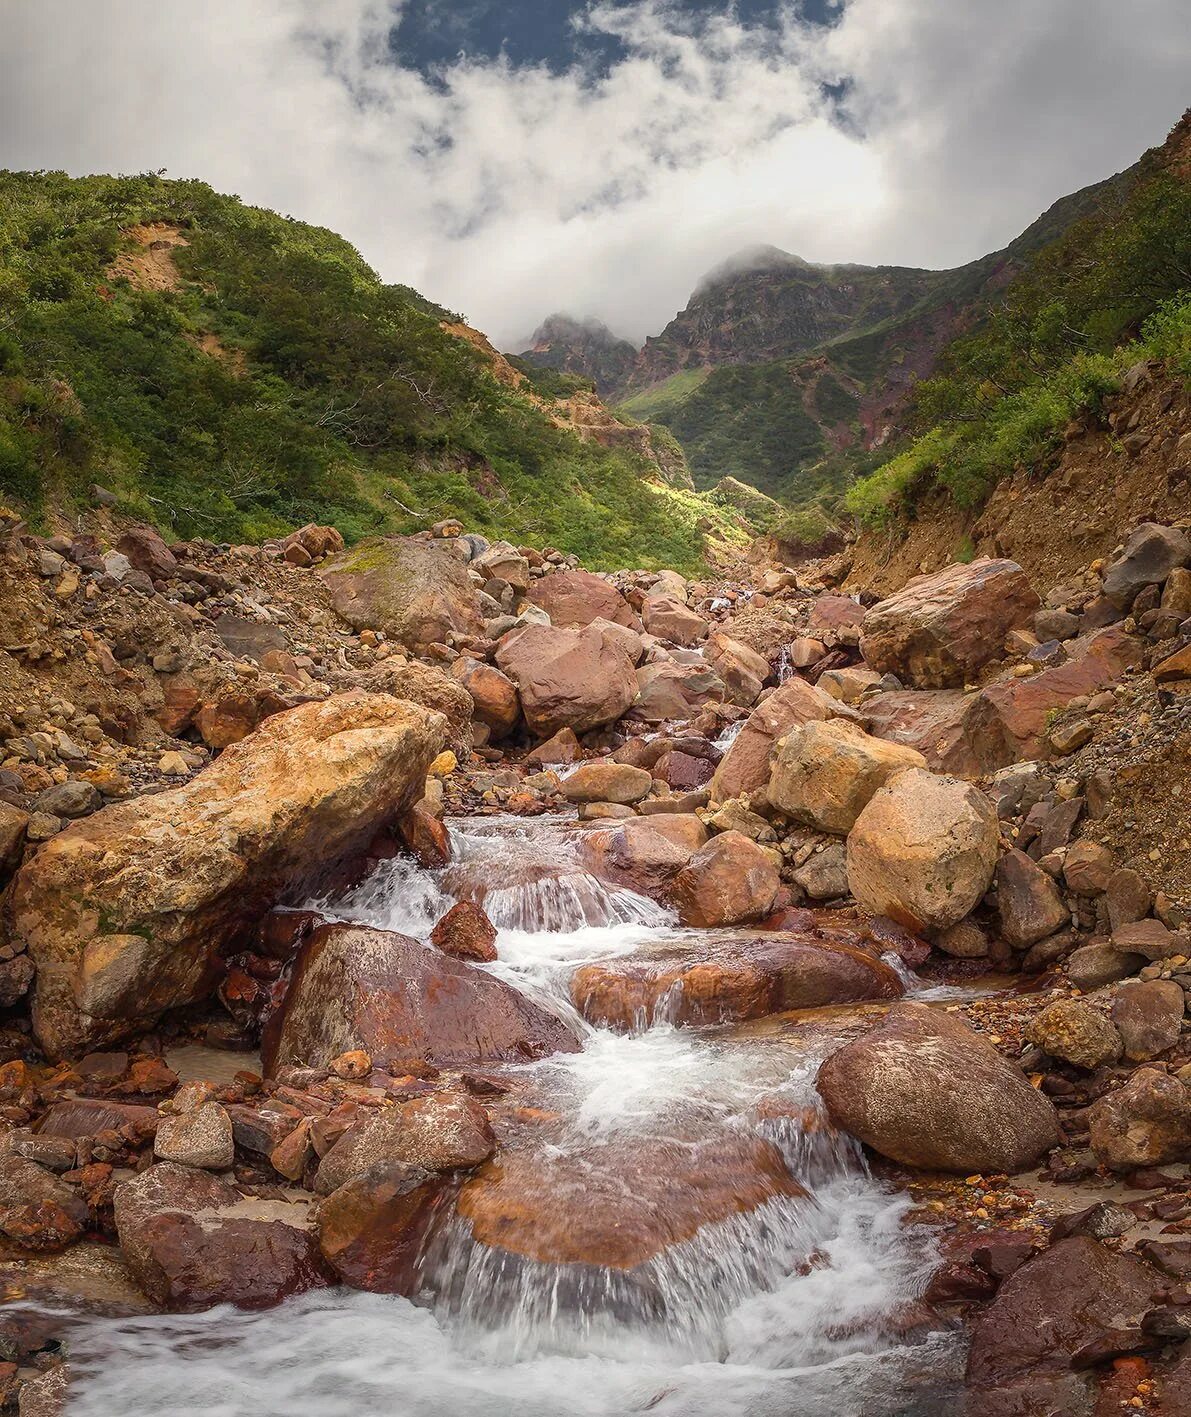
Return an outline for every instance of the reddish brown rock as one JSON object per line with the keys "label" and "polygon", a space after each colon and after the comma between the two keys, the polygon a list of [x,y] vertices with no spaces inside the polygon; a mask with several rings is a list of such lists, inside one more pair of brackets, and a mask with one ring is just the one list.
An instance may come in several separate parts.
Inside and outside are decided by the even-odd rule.
{"label": "reddish brown rock", "polygon": [[1062,1140],[1055,1110],[1049,1100],[1031,1086],[1019,1069],[953,1016],[922,1005],[895,1005],[880,1025],[834,1053],[821,1067],[816,1085],[834,1122],[883,1155],[910,1167],[962,1173],[1013,1173],[1027,1168]]}
{"label": "reddish brown rock", "polygon": [[976,698],[959,690],[885,691],[864,701],[863,712],[870,734],[921,752],[931,771],[967,778],[981,777],[984,768],[970,741],[968,720]]}
{"label": "reddish brown rock", "polygon": [[546,738],[566,727],[578,734],[614,721],[628,709],[636,695],[636,680],[629,657],[592,627],[579,631],[532,625],[512,631],[501,639],[496,654],[498,666],[517,684],[526,721],[535,736]]}
{"label": "reddish brown rock", "polygon": [[709,626],[707,622],[678,598],[667,594],[654,592],[647,597],[642,608],[642,619],[647,632],[674,645],[691,647],[707,636]]}
{"label": "reddish brown rock", "polygon": [[1126,1057],[1132,1061],[1148,1061],[1172,1049],[1180,1038],[1185,1010],[1186,999],[1181,986],[1173,980],[1156,979],[1127,985],[1118,990],[1111,1009],[1112,1021],[1120,1035]]}
{"label": "reddish brown rock", "polygon": [[1050,1411],[1067,1413],[1081,1409],[1008,1405],[1009,1394],[1016,1393],[1020,1405],[1032,1394],[1040,1397],[1039,1381],[1058,1371],[1083,1369],[1092,1363],[1150,1346],[1141,1333],[1140,1321],[1161,1281],[1149,1266],[1128,1256],[1115,1253],[1088,1237],[1074,1237],[1055,1244],[1020,1267],[1003,1284],[995,1300],[975,1319],[966,1376],[970,1389],[1005,1389],[1006,1406],[976,1410],[1032,1413]]}
{"label": "reddish brown rock", "polygon": [[636,672],[635,677],[638,691],[632,706],[632,717],[648,724],[686,721],[696,716],[709,704],[722,703],[725,696],[724,683],[714,671],[704,666],[660,662],[642,665]]}
{"label": "reddish brown rock", "polygon": [[977,905],[989,887],[997,861],[999,831],[996,813],[991,801],[974,785],[913,768],[899,774],[873,796],[858,818],[847,840],[847,876],[852,893],[865,912],[887,917],[915,932],[945,929],[959,922]]}
{"label": "reddish brown rock", "polygon": [[574,1004],[589,1022],[626,1031],[659,1018],[694,1026],[755,1019],[790,1010],[861,1001],[900,998],[904,991],[898,975],[888,965],[861,950],[783,935],[737,940],[729,937],[696,949],[686,945],[652,949],[647,954],[626,956],[581,968],[572,979],[571,991]]}
{"label": "reddish brown rock", "polygon": [[857,643],[866,612],[863,606],[849,596],[828,594],[817,597],[813,602],[807,626],[807,634],[827,645]]}
{"label": "reddish brown rock", "polygon": [[454,678],[467,690],[473,701],[475,718],[490,728],[493,740],[499,740],[513,731],[520,719],[520,703],[515,685],[510,678],[493,666],[464,656],[456,660],[451,671]]}
{"label": "reddish brown rock", "polygon": [[368,539],[323,564],[319,572],[330,588],[334,608],[353,629],[383,630],[391,638],[413,649],[447,641],[452,634],[479,636],[483,628],[476,597],[464,562],[448,542],[398,537]]}
{"label": "reddish brown rock", "polygon": [[576,569],[558,572],[542,577],[531,586],[528,597],[531,603],[546,611],[554,627],[582,629],[599,619],[640,631],[641,621],[628,602],[612,583],[586,570]]}
{"label": "reddish brown rock", "polygon": [[444,953],[455,958],[480,963],[490,962],[498,958],[495,946],[497,931],[481,907],[471,901],[460,901],[438,921],[430,935],[431,942]]}
{"label": "reddish brown rock", "polygon": [[1028,678],[1007,678],[989,686],[979,694],[968,718],[968,731],[972,747],[986,772],[1023,760],[1040,760],[1048,754],[1047,731],[1052,713],[1078,697],[1090,695],[1112,683],[1141,662],[1144,642],[1115,626],[1068,644],[1068,661]]}
{"label": "reddish brown rock", "polygon": [[564,727],[548,739],[527,753],[524,761],[527,767],[545,767],[559,765],[568,765],[576,761],[581,757],[582,751],[575,733],[569,727]]}
{"label": "reddish brown rock", "polygon": [[417,1057],[437,1064],[491,1060],[520,1061],[578,1048],[569,1027],[490,974],[399,934],[344,925],[328,925],[318,930],[302,947],[284,1003],[266,1027],[261,1056],[269,1073],[286,1064],[323,1066],[333,1057],[352,1048],[365,1048],[377,1066]]}
{"label": "reddish brown rock", "polygon": [[416,804],[403,813],[394,824],[397,836],[406,849],[427,869],[436,869],[442,867],[451,859],[452,849],[449,830],[439,816],[424,801]]}
{"label": "reddish brown rock", "polygon": [[775,691],[755,709],[726,753],[712,780],[712,800],[720,802],[746,794],[757,794],[767,785],[770,773],[770,756],[775,742],[800,724],[839,717],[856,720],[855,712],[800,678],[795,677]]}
{"label": "reddish brown rock", "polygon": [[738,832],[730,831],[717,836],[697,852],[675,878],[671,887],[671,900],[684,924],[705,927],[735,924],[760,918],[772,907],[779,883],[778,872],[772,855]]}
{"label": "reddish brown rock", "polygon": [[1154,1068],[1142,1068],[1130,1076],[1122,1087],[1099,1098],[1087,1112],[1092,1147],[1101,1163],[1117,1170],[1131,1170],[1183,1160],[1191,1149],[1191,1090],[1176,1078]]}
{"label": "reddish brown rock", "polygon": [[293,706],[292,702],[269,688],[261,686],[255,688],[226,690],[213,700],[203,703],[194,716],[194,722],[205,744],[217,753],[246,738],[266,719]]}
{"label": "reddish brown rock", "polygon": [[393,1108],[378,1109],[347,1130],[323,1157],[315,1183],[318,1194],[327,1194],[378,1164],[396,1162],[430,1172],[473,1168],[488,1159],[495,1149],[495,1138],[484,1108],[473,1099],[460,1094],[438,1093],[412,1099]]}
{"label": "reddish brown rock", "polygon": [[154,1107],[119,1102],[84,1099],[74,1099],[54,1103],[45,1114],[39,1128],[40,1134],[51,1137],[70,1138],[91,1137],[103,1131],[119,1131],[126,1127],[133,1127],[139,1135],[152,1137],[161,1116]]}
{"label": "reddish brown rock", "polygon": [[744,708],[752,707],[771,672],[767,659],[755,650],[719,631],[712,631],[708,636],[704,650],[705,658],[725,685],[728,701]]}
{"label": "reddish brown rock", "polygon": [[425,774],[446,733],[442,717],[386,696],[349,693],[278,715],[181,788],[108,807],[58,833],[17,875],[12,902],[14,929],[38,965],[33,1021],[43,1048],[53,1056],[71,1055],[146,1027],[165,1010],[207,997],[218,978],[218,950],[280,899],[307,893],[322,874],[361,857],[380,826],[399,814],[423,790]]}
{"label": "reddish brown rock", "polygon": [[53,1251],[65,1248],[79,1237],[88,1219],[87,1205],[77,1191],[40,1165],[10,1153],[0,1155],[0,1232],[23,1250]]}
{"label": "reddish brown rock", "polygon": [[267,1308],[294,1294],[326,1285],[332,1279],[319,1255],[314,1235],[302,1223],[304,1208],[279,1202],[246,1201],[234,1187],[204,1172],[164,1162],[115,1188],[115,1217],[121,1248],[138,1284],[160,1306],[173,1312],[193,1312],[228,1302],[242,1308]]}
{"label": "reddish brown rock", "polygon": [[396,1162],[380,1164],[348,1181],[320,1202],[315,1216],[322,1257],[343,1283],[362,1291],[411,1295],[420,1282],[420,1259],[431,1228],[444,1212],[454,1186],[445,1176],[435,1175]]}
{"label": "reddish brown rock", "polygon": [[1013,561],[981,559],[966,565],[956,564],[934,574],[913,579],[903,589],[868,611],[864,619],[861,649],[868,664],[880,673],[891,672],[915,687],[938,689],[960,687],[988,661],[998,656],[1007,631],[1028,623],[1040,602],[1022,568]]}
{"label": "reddish brown rock", "polygon": [[115,549],[126,557],[133,568],[146,574],[154,580],[167,580],[174,575],[178,568],[177,559],[156,531],[147,526],[134,526],[128,528],[117,541]]}
{"label": "reddish brown rock", "polygon": [[997,864],[994,880],[1001,933],[1004,939],[1018,949],[1026,949],[1053,933],[1069,921],[1069,913],[1055,881],[1022,851],[1014,850],[1002,856]]}
{"label": "reddish brown rock", "polygon": [[786,1167],[776,1147],[758,1137],[745,1135],[693,1140],[640,1136],[604,1145],[596,1157],[562,1151],[503,1153],[466,1183],[459,1196],[458,1213],[470,1223],[476,1241],[493,1249],[551,1264],[630,1271],[694,1235],[701,1228],[756,1209],[774,1199],[805,1195]]}

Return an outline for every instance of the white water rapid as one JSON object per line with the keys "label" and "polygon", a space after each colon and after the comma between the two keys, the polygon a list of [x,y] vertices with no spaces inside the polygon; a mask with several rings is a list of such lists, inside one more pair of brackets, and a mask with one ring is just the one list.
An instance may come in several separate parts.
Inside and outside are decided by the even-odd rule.
{"label": "white water rapid", "polygon": [[385,863],[354,893],[320,906],[326,913],[423,938],[456,898],[480,899],[499,930],[497,975],[570,1018],[583,1036],[582,1051],[503,1071],[519,1078],[558,1120],[544,1152],[563,1217],[632,1180],[622,1170],[626,1157],[759,1134],[771,1141],[805,1191],[707,1226],[631,1271],[523,1260],[475,1242],[464,1219],[452,1220],[425,1256],[422,1291],[415,1301],[339,1290],[316,1291],[263,1314],[220,1309],[201,1315],[82,1321],[71,1340],[74,1379],[68,1417],[605,1417],[646,1412],[681,1417],[938,1417],[955,1410],[956,1342],[946,1334],[923,1336],[910,1320],[934,1259],[922,1232],[902,1226],[907,1203],[870,1177],[857,1146],[815,1126],[814,1075],[834,1040],[819,1028],[680,1029],[663,1022],[630,1036],[594,1028],[577,1018],[566,991],[573,969],[656,941],[690,939],[656,903],[583,870],[572,823],[491,818],[455,823],[453,863],[433,874],[400,859]]}

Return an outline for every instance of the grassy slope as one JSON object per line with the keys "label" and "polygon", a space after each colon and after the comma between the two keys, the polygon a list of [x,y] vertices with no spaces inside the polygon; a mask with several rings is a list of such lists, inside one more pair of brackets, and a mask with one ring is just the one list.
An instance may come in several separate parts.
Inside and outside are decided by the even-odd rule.
{"label": "grassy slope", "polygon": [[999,480],[1020,466],[1045,471],[1056,453],[1070,418],[1097,409],[1102,398],[1119,387],[1122,372],[1140,359],[1155,358],[1191,378],[1191,184],[1187,179],[1188,123],[1183,122],[1165,146],[1142,159],[1129,186],[1103,193],[1095,209],[1034,255],[980,327],[948,347],[937,374],[916,388],[917,438],[848,491],[846,509],[865,525],[880,525],[911,512],[922,497],[941,489],[962,506],[978,506]]}
{"label": "grassy slope", "polygon": [[[155,522],[173,535],[250,541],[310,520],[334,523],[351,539],[380,530],[409,531],[454,514],[476,529],[572,550],[594,565],[673,565],[695,570],[702,561],[701,519],[710,518],[714,534],[741,537],[730,519],[699,498],[648,485],[637,457],[582,442],[516,392],[496,383],[474,350],[439,327],[448,314],[404,286],[385,286],[343,238],[216,193],[203,183],[154,177],[71,179],[60,173],[0,173],[0,493],[37,521],[87,505],[93,482],[115,491],[122,510]],[[176,226],[186,242],[169,253],[179,278],[173,289],[144,289],[121,275],[121,258],[145,253],[126,233],[137,222]]]}

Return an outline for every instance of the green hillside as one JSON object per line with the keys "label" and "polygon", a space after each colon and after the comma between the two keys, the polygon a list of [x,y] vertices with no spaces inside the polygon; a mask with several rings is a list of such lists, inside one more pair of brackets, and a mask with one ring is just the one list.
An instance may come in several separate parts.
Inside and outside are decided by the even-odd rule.
{"label": "green hillside", "polygon": [[0,173],[0,494],[39,524],[91,504],[93,483],[115,492],[120,510],[154,522],[173,536],[252,541],[312,520],[334,523],[351,539],[380,530],[410,531],[452,514],[476,529],[573,551],[593,565],[700,565],[704,528],[739,538],[730,518],[700,498],[645,482],[650,466],[628,451],[605,451],[555,424],[528,396],[497,381],[481,354],[440,327],[450,316],[405,286],[385,285],[346,241],[331,233],[218,194],[200,181],[169,181],[158,176],[69,178],[62,173]]}
{"label": "green hillside", "polygon": [[997,482],[1020,466],[1044,470],[1060,446],[1065,424],[1116,390],[1127,367],[1150,357],[1191,379],[1191,184],[1187,180],[1191,125],[1186,118],[1163,147],[1146,156],[1129,188],[1117,190],[1030,259],[977,328],[946,347],[935,375],[916,385],[912,412],[914,439],[896,455],[848,490],[845,507],[863,523],[879,524],[909,513],[923,496],[941,488],[963,507],[979,506]]}

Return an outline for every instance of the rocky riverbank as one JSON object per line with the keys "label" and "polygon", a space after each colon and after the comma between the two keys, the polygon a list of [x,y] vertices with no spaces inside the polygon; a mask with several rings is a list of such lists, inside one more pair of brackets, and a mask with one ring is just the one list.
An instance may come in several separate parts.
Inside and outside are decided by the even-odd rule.
{"label": "rocky riverbank", "polygon": [[[594,576],[557,551],[488,543],[455,523],[346,550],[334,530],[310,526],[266,547],[167,546],[151,529],[99,520],[92,531],[43,541],[9,520],[0,549],[0,1267],[12,1305],[0,1319],[0,1399],[28,1414],[53,1411],[66,1390],[71,1324],[58,1307],[116,1316],[235,1304],[251,1310],[338,1286],[401,1296],[451,1293],[451,1244],[498,1257],[505,1276],[547,1266],[564,1309],[680,1322],[666,1258],[751,1216],[800,1214],[824,1184],[820,1149],[861,1143],[882,1184],[913,1195],[905,1232],[934,1237],[934,1261],[871,1326],[868,1342],[911,1346],[929,1335],[970,1333],[966,1401],[971,1417],[1126,1409],[1173,1417],[1188,1410],[1191,1321],[1191,848],[1186,821],[1191,713],[1191,537],[1185,527],[1143,523],[1061,586],[1043,586],[1006,558],[951,565],[881,598],[850,582],[850,557],[691,582],[671,572]],[[576,1145],[571,1103],[547,1079],[596,1048],[674,1036],[747,1049],[755,1077],[726,1130],[701,1101],[593,1159]],[[747,1261],[758,1293],[779,1284],[774,1247]],[[833,1270],[810,1243],[785,1272]],[[810,1061],[796,1098],[781,1081]]]}

